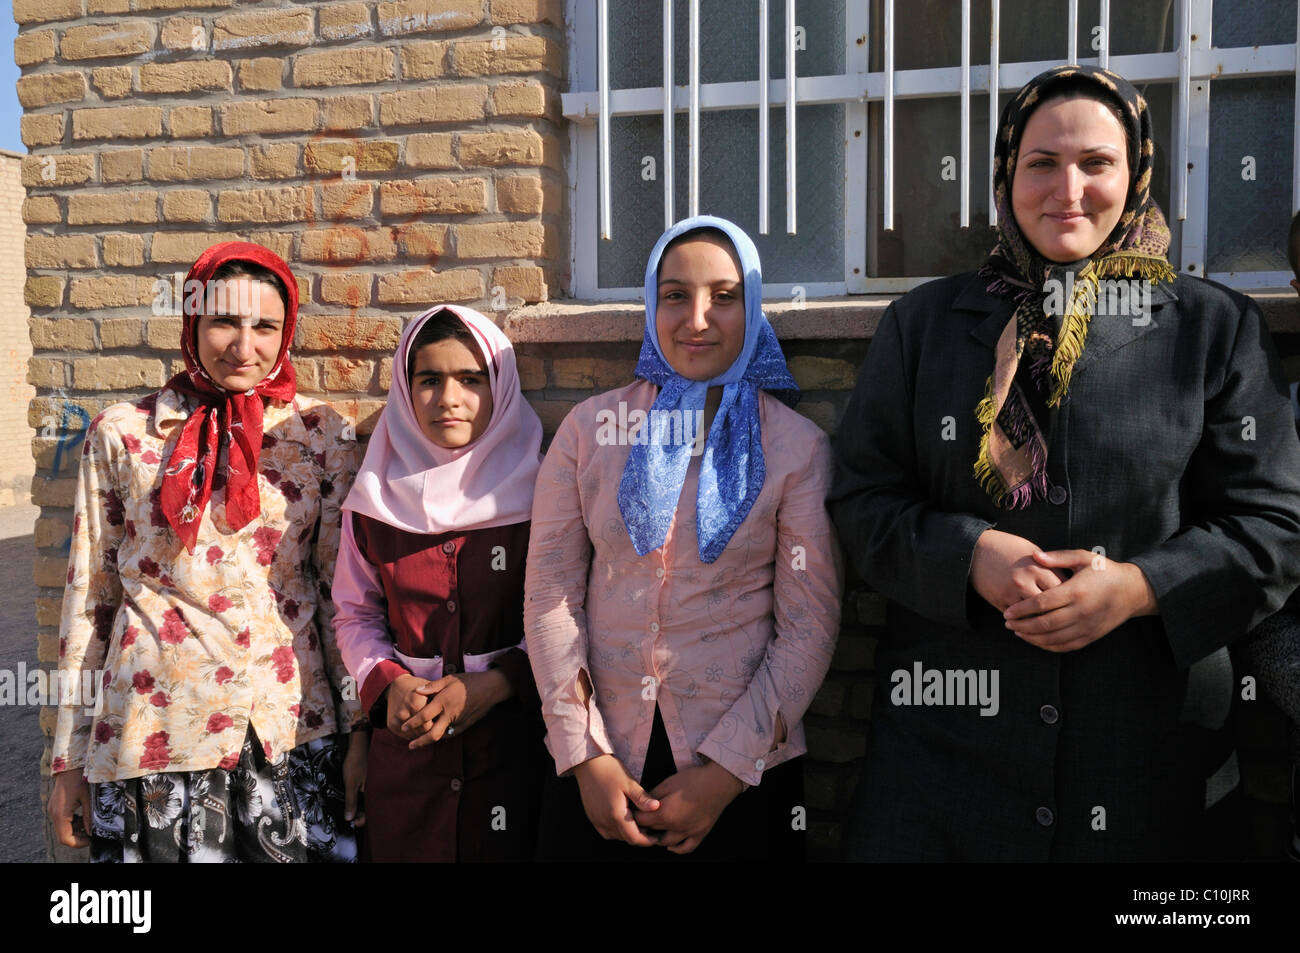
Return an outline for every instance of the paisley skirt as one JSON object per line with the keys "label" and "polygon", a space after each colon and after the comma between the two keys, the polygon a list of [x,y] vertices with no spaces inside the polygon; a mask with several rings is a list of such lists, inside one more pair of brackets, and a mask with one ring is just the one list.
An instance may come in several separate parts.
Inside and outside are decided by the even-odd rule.
{"label": "paisley skirt", "polygon": [[126,780],[92,784],[91,855],[92,862],[355,862],[357,841],[350,823],[344,820],[342,765],[347,746],[332,737],[321,738],[297,747],[274,763],[268,762],[250,730],[234,769],[215,768],[196,772],[164,772]]}

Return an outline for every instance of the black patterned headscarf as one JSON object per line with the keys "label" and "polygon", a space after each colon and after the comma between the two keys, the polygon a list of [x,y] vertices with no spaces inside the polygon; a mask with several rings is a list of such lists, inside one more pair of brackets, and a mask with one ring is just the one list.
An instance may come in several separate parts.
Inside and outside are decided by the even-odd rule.
{"label": "black patterned headscarf", "polygon": [[[1175,276],[1166,256],[1170,242],[1170,229],[1150,193],[1155,151],[1150,113],[1142,95],[1120,75],[1094,66],[1060,66],[1042,73],[1020,89],[1002,112],[993,165],[994,194],[998,216],[999,239],[980,273],[990,279],[989,291],[1012,298],[1017,305],[996,346],[995,367],[975,413],[984,431],[973,473],[998,506],[1027,507],[1033,496],[1046,497],[1047,416],[1068,390],[1073,369],[1082,353],[1102,279],[1122,278],[1172,282]],[[1061,273],[1061,266],[1044,258],[1021,233],[1013,214],[1011,193],[1022,135],[1034,110],[1063,90],[1071,96],[1088,94],[1087,87],[1095,88],[1097,98],[1118,107],[1126,127],[1130,184],[1124,209],[1112,232],[1075,273],[1071,299],[1062,301],[1059,315],[1051,312],[1046,280]]]}

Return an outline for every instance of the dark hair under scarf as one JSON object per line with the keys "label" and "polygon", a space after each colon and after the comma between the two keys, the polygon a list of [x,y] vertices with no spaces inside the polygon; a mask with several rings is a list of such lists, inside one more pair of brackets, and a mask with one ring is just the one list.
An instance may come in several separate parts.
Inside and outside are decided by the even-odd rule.
{"label": "dark hair under scarf", "polygon": [[[1068,391],[1073,368],[1083,351],[1101,279],[1128,278],[1172,282],[1175,275],[1166,257],[1171,233],[1150,192],[1155,150],[1151,117],[1144,98],[1129,82],[1111,71],[1089,66],[1060,66],[1044,72],[1023,86],[1002,112],[993,165],[994,194],[998,215],[999,240],[979,273],[992,280],[987,289],[1017,302],[1010,322],[997,343],[994,370],[975,413],[984,431],[973,473],[998,506],[1027,507],[1033,496],[1046,497],[1047,413]],[[1117,107],[1125,125],[1130,183],[1123,212],[1113,230],[1075,273],[1073,294],[1059,316],[1045,313],[1046,280],[1062,267],[1044,258],[1023,236],[1013,216],[1011,193],[1021,139],[1033,111],[1059,94],[1088,96]]]}

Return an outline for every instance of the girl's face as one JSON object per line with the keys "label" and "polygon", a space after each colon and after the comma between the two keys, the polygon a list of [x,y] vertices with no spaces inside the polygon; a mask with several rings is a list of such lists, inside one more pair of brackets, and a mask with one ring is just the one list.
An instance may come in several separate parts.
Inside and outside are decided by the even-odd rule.
{"label": "girl's face", "polygon": [[1102,245],[1121,217],[1129,189],[1130,179],[1125,133],[1118,119],[1104,103],[1086,97],[1048,101],[1033,112],[1023,133],[1012,185],[1012,204],[1015,220],[1022,234],[1043,257],[1060,264],[1089,257]]}
{"label": "girl's face", "polygon": [[493,402],[488,371],[477,353],[455,337],[423,345],[416,353],[410,384],[413,408],[423,433],[435,444],[446,449],[457,449],[469,445],[483,433],[492,417]]}
{"label": "girl's face", "polygon": [[706,381],[720,376],[734,363],[744,347],[746,321],[742,277],[739,261],[730,243],[707,235],[688,238],[673,246],[661,260],[659,271],[656,327],[660,348],[666,360],[677,373],[690,380]]}
{"label": "girl's face", "polygon": [[211,313],[203,313],[197,321],[197,353],[200,363],[215,383],[229,392],[240,393],[249,391],[270,373],[280,352],[285,318],[285,307],[277,289],[271,284],[243,276],[223,280],[225,287],[225,301]]}

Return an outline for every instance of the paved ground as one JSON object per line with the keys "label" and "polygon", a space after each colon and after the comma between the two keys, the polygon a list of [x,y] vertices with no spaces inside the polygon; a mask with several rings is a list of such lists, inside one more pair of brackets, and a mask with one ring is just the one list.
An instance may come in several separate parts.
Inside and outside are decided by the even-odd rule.
{"label": "paved ground", "polygon": [[[0,862],[46,860],[41,814],[39,765],[43,746],[39,725],[39,708],[22,705],[0,705]],[[20,661],[31,669],[36,663],[34,599],[36,590],[32,575],[33,525],[40,509],[26,505],[0,508],[0,608],[0,669],[15,671]]]}

